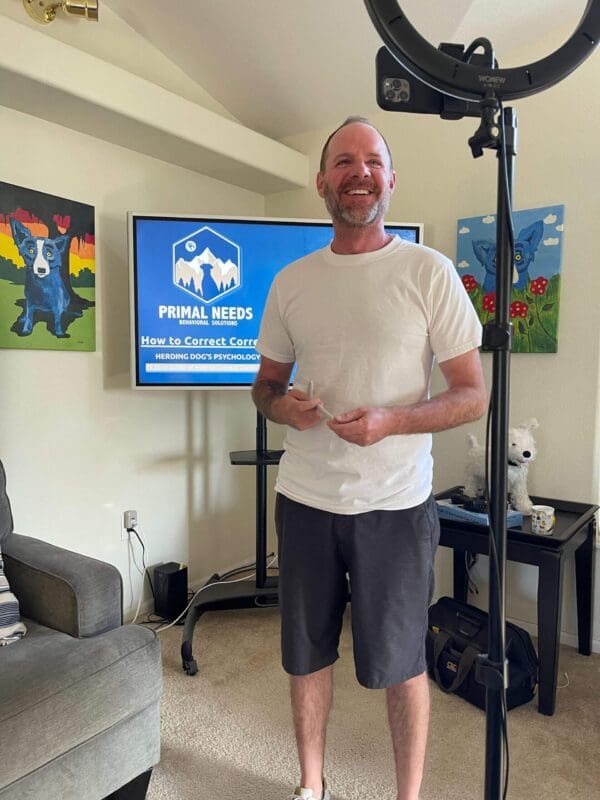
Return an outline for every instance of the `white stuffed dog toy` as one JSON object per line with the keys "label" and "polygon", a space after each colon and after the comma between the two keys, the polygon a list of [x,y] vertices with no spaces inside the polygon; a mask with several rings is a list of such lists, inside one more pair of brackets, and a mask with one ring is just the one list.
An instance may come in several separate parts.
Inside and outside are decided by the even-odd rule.
{"label": "white stuffed dog toy", "polygon": [[[537,419],[530,419],[517,427],[509,429],[508,438],[508,491],[511,508],[530,516],[532,512],[532,504],[527,491],[527,480],[530,463],[536,458],[537,453],[536,444],[531,431],[539,427]],[[485,495],[485,460],[484,447],[479,444],[476,437],[470,433],[469,438],[470,448],[467,454],[467,462],[465,476],[465,493],[472,497],[480,497]]]}

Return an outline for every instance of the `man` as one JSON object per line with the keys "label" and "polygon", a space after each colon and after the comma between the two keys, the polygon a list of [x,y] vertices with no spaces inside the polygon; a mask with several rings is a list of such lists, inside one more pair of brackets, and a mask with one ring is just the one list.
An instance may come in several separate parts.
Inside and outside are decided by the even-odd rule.
{"label": "man", "polygon": [[[433,560],[439,537],[439,525],[432,495],[431,433],[475,420],[484,413],[487,399],[478,351],[482,327],[451,263],[442,254],[386,234],[383,221],[396,180],[389,149],[381,134],[363,117],[351,117],[331,135],[324,147],[316,186],[332,218],[334,235],[331,245],[288,266],[276,276],[265,309],[257,346],[262,358],[252,394],[256,406],[269,420],[289,426],[277,480],[276,519],[279,553],[283,667],[291,676],[291,700],[300,766],[300,783],[291,798],[330,798],[323,776],[326,725],[332,700],[333,674],[349,579],[355,665],[358,681],[368,688],[385,688],[397,775],[397,800],[417,800],[422,777],[430,705],[424,651],[428,607],[433,589]],[[448,388],[433,398],[428,397],[433,357],[437,358]],[[293,389],[287,390],[294,363],[298,367]]]}

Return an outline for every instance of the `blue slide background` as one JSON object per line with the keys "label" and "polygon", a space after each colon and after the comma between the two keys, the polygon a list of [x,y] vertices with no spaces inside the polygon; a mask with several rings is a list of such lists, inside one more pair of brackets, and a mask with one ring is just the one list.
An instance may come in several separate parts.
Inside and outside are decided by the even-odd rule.
{"label": "blue slide background", "polygon": [[[260,322],[270,286],[275,275],[292,261],[329,244],[332,237],[331,224],[304,221],[242,220],[204,218],[146,217],[139,215],[132,218],[134,262],[133,269],[136,386],[226,387],[252,385],[260,359],[251,343],[258,338]],[[174,261],[182,255],[189,260],[206,246],[223,261],[239,261],[239,284],[207,301],[176,284]],[[161,306],[187,307],[187,314],[195,313],[197,317],[190,322],[158,311]],[[417,241],[417,228],[388,225],[387,229],[412,241]],[[215,283],[209,278],[214,291]]]}

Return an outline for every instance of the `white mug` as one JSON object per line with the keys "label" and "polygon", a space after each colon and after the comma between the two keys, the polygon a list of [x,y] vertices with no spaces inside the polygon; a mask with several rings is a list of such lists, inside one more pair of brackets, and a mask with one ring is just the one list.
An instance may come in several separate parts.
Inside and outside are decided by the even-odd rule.
{"label": "white mug", "polygon": [[542,505],[533,505],[532,509],[531,528],[533,533],[545,535],[550,534],[555,524],[555,510],[552,506]]}

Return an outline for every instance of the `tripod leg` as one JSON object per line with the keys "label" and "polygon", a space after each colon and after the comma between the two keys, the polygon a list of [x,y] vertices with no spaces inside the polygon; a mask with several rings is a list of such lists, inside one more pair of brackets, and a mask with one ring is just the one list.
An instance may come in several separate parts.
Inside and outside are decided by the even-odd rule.
{"label": "tripod leg", "polygon": [[185,672],[191,676],[195,675],[198,671],[197,663],[194,659],[192,653],[192,644],[195,625],[202,614],[203,610],[197,606],[192,606],[188,611],[185,618],[183,637],[181,648],[182,666]]}

